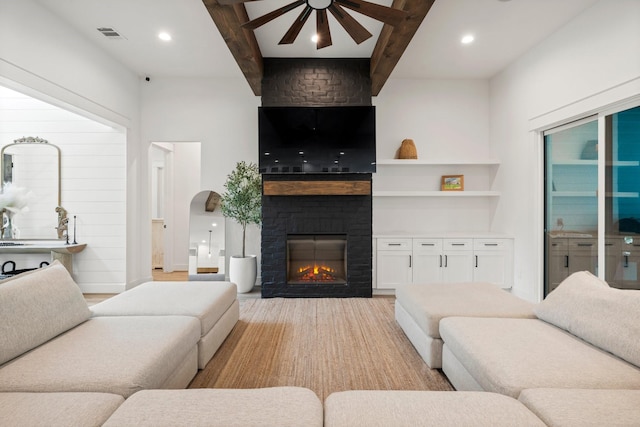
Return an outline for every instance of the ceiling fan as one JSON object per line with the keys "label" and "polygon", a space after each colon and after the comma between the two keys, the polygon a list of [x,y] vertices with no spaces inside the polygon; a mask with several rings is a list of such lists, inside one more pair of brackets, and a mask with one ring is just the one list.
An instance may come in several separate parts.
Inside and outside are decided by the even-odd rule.
{"label": "ceiling fan", "polygon": [[[293,44],[312,12],[316,12],[317,41],[316,46],[318,50],[332,45],[328,19],[327,10],[331,13],[356,43],[359,44],[372,37],[371,33],[346,11],[347,8],[389,25],[395,26],[401,23],[409,14],[405,11],[373,3],[363,0],[298,0],[259,17],[242,24],[243,28],[253,30],[279,17],[292,10],[304,5],[303,9],[278,44]],[[257,0],[217,0],[222,5],[231,5]]]}

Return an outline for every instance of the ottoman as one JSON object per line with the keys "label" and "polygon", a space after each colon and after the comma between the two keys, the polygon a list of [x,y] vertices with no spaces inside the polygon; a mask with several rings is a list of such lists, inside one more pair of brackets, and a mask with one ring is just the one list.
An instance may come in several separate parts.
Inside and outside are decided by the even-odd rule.
{"label": "ottoman", "polygon": [[255,389],[198,389],[176,390],[144,390],[136,393],[126,400],[105,423],[104,427],[130,426],[143,427],[171,426],[210,427],[258,427],[262,426],[283,427],[323,427],[323,411],[322,404],[316,395],[309,389],[298,387],[274,387]]}
{"label": "ottoman", "polygon": [[422,285],[407,285],[396,289],[395,314],[396,320],[420,355],[430,368],[442,368],[442,351],[443,343],[439,331],[439,323],[442,318],[453,316],[472,317],[536,318],[533,310],[534,304],[519,298],[493,284],[481,282],[470,283],[445,283]]}
{"label": "ottoman", "polygon": [[185,282],[147,282],[90,307],[93,317],[116,316],[150,316],[179,315],[195,317],[199,320],[201,328],[201,337],[198,343],[198,368],[203,369],[215,353],[236,324],[239,318],[239,306],[236,285],[230,282]]}
{"label": "ottoman", "polygon": [[631,427],[640,425],[640,390],[613,390],[591,389],[528,389],[521,392],[519,400],[549,426],[580,427],[614,426],[621,427],[626,426]]}
{"label": "ottoman", "polygon": [[349,391],[332,393],[325,401],[325,427],[385,427],[389,426],[400,427],[424,427],[428,426],[439,427],[493,427],[534,426],[541,427],[545,424],[516,399],[497,394],[484,392],[411,391]]}
{"label": "ottoman", "polygon": [[19,392],[0,393],[0,414],[2,414],[1,426],[8,427],[40,426],[45,427],[100,427],[107,419],[125,400],[122,396],[106,393],[61,392],[47,393]]}

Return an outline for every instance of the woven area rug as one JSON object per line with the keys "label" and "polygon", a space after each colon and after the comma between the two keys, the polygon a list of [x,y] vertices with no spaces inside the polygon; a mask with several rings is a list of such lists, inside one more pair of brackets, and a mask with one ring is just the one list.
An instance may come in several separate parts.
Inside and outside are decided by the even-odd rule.
{"label": "woven area rug", "polygon": [[279,386],[300,386],[312,389],[322,401],[332,392],[348,390],[454,390],[441,371],[428,368],[394,320],[394,297],[376,297],[367,299],[355,298],[334,299],[330,298],[310,299],[241,299],[240,320],[206,368],[198,373],[188,388],[253,388]]}

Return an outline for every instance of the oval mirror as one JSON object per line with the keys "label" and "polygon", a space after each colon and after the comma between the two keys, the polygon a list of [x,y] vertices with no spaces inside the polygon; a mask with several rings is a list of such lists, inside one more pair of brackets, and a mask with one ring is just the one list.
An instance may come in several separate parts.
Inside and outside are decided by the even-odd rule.
{"label": "oval mirror", "polygon": [[225,219],[220,208],[220,194],[214,191],[202,191],[195,195],[190,204],[189,253],[189,270],[190,280],[192,275],[215,274],[225,274]]}
{"label": "oval mirror", "polygon": [[58,235],[59,221],[66,217],[66,211],[60,207],[61,202],[60,149],[56,146],[40,138],[29,137],[20,139],[3,147],[0,152],[0,169],[2,173],[2,194],[5,200],[15,204],[14,199],[23,201],[15,210],[5,208],[3,228],[7,228],[8,220],[10,215],[12,225],[11,230],[3,229],[4,238],[23,239],[41,239],[48,240],[62,238],[62,233]]}

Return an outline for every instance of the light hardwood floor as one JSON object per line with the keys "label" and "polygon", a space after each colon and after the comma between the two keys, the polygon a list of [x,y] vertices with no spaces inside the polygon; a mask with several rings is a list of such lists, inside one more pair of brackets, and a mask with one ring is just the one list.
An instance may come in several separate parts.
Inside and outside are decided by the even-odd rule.
{"label": "light hardwood floor", "polygon": [[168,273],[163,272],[161,269],[152,269],[152,276],[154,281],[188,281],[188,271],[176,271]]}

